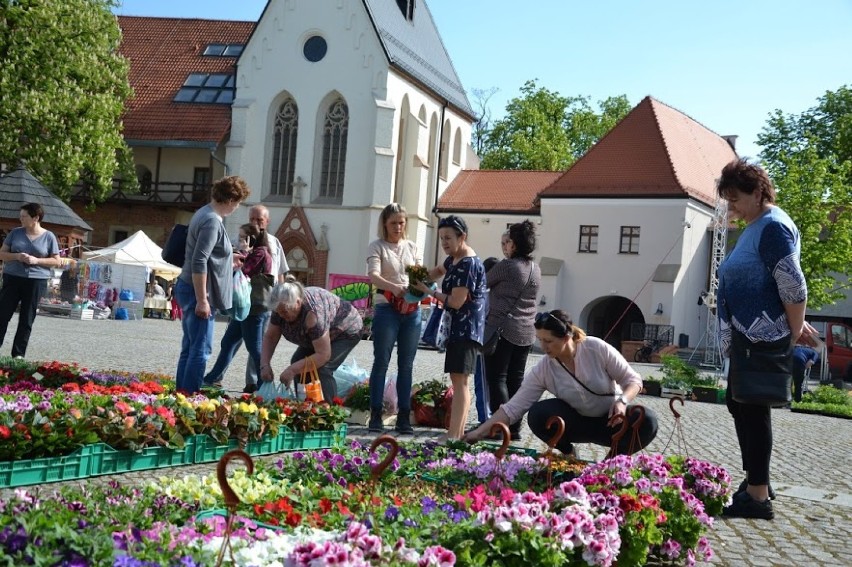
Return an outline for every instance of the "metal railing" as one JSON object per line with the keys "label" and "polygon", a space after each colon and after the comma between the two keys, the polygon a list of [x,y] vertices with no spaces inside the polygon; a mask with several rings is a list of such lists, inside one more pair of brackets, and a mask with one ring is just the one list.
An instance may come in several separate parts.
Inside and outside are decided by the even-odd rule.
{"label": "metal railing", "polygon": [[[137,203],[190,206],[199,207],[207,203],[210,197],[211,185],[199,185],[189,182],[153,182],[149,185],[143,183],[137,192],[133,193],[128,192],[119,180],[113,180],[113,189],[105,202],[132,204]],[[91,201],[90,187],[81,183],[73,189],[71,198],[86,201]]]}

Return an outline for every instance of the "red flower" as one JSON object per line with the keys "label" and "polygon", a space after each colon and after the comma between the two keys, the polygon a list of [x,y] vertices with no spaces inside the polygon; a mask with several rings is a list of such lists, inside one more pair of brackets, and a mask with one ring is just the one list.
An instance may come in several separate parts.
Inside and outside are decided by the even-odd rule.
{"label": "red flower", "polygon": [[332,398],[332,404],[334,405],[343,406],[345,401],[341,398],[336,396]]}
{"label": "red flower", "polygon": [[12,436],[11,435],[11,429],[6,426],[0,426],[0,439],[7,439]]}

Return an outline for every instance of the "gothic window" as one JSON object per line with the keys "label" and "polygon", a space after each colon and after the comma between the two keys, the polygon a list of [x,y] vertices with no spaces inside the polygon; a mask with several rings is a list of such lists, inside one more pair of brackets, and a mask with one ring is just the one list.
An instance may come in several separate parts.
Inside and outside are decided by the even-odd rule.
{"label": "gothic window", "polygon": [[453,145],[453,165],[461,165],[461,157],[462,143],[461,132],[460,128],[457,128],[455,134]]}
{"label": "gothic window", "polygon": [[402,14],[408,21],[412,21],[414,16],[415,0],[397,0],[397,4]]}
{"label": "gothic window", "polygon": [[298,128],[298,109],[294,100],[290,99],[281,104],[275,118],[273,134],[273,150],[271,170],[270,194],[292,199],[296,151]]}
{"label": "gothic window", "polygon": [[324,120],[322,132],[322,162],[320,166],[320,176],[319,199],[341,202],[343,194],[348,131],[348,105],[341,99],[337,99],[330,106]]}

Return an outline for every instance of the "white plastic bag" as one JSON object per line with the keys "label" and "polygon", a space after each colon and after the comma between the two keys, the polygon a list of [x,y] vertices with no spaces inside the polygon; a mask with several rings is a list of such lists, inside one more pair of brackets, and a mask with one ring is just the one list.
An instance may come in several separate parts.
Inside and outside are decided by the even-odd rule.
{"label": "white plastic bag", "polygon": [[350,357],[345,363],[341,365],[334,371],[333,376],[337,385],[337,395],[342,398],[346,399],[355,385],[369,380],[369,374],[366,369],[361,368],[353,357]]}
{"label": "white plastic bag", "polygon": [[387,415],[398,414],[398,397],[396,385],[397,379],[396,373],[387,373],[383,397],[383,413]]}
{"label": "white plastic bag", "polygon": [[261,385],[254,395],[261,398],[265,401],[272,401],[278,398],[293,398],[294,394],[291,389],[289,389],[279,382],[274,380],[270,381],[261,381]]}

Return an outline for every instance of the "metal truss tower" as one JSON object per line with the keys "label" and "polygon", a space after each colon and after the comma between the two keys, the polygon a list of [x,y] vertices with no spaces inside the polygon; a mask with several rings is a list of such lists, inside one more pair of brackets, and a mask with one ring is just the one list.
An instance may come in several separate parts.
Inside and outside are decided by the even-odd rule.
{"label": "metal truss tower", "polygon": [[704,305],[708,308],[708,312],[705,335],[706,341],[703,364],[716,368],[721,368],[723,363],[718,334],[719,330],[717,312],[717,295],[719,282],[718,275],[718,269],[726,254],[727,232],[728,225],[727,218],[727,201],[717,197],[713,220],[713,231],[708,293],[704,300]]}

